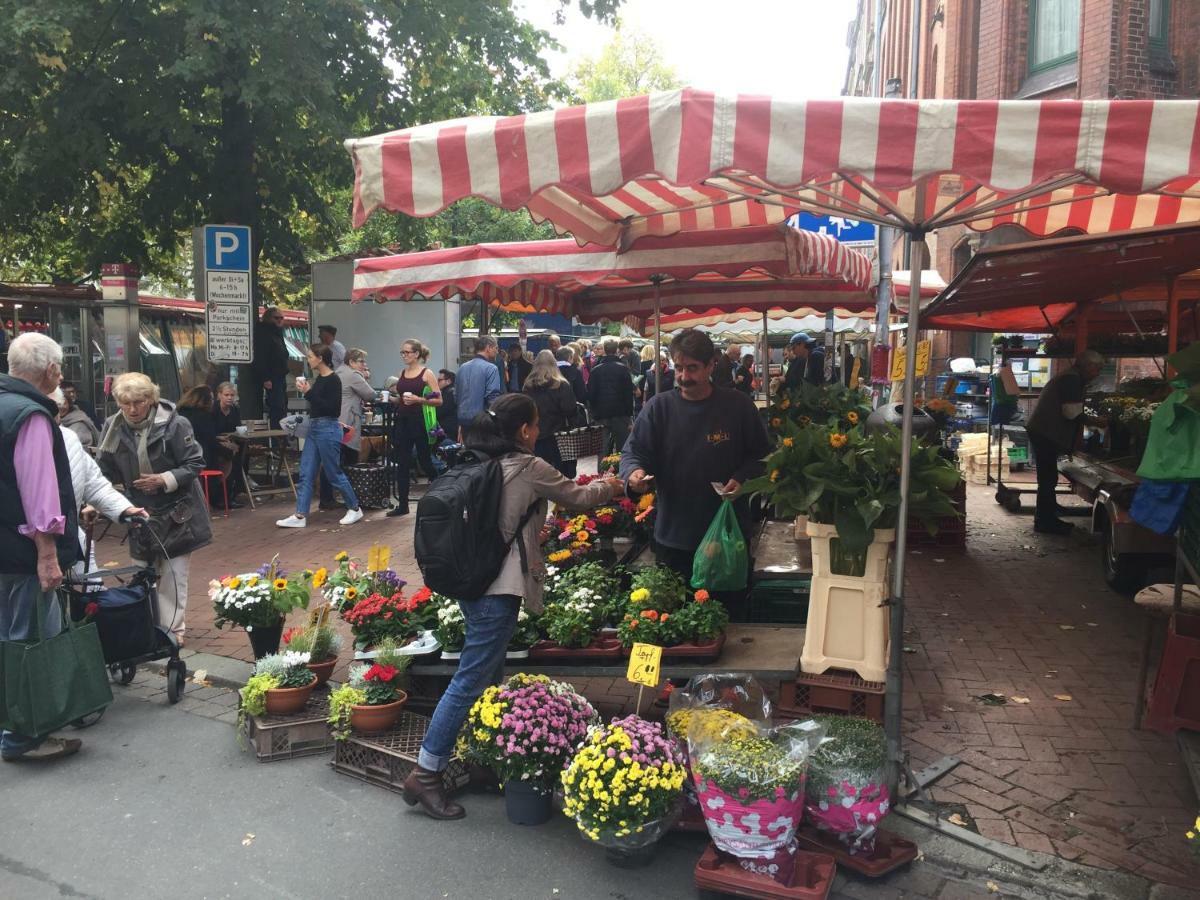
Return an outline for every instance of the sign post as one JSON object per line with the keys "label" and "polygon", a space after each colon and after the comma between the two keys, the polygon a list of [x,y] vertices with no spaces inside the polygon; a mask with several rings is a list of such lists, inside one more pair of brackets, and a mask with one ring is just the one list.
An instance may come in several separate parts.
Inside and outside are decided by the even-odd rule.
{"label": "sign post", "polygon": [[251,232],[249,227],[233,225],[207,225],[197,231],[198,243],[202,244],[203,273],[197,280],[197,291],[202,290],[206,309],[207,345],[209,360],[215,363],[249,363],[253,361],[254,306],[251,283]]}

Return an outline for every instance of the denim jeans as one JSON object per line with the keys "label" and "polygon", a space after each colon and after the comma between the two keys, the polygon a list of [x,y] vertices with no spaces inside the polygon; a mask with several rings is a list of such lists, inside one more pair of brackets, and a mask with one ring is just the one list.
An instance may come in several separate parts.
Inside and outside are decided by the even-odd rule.
{"label": "denim jeans", "polygon": [[506,649],[516,627],[521,598],[511,595],[487,595],[475,600],[458,601],[466,623],[466,634],[459,667],[436,708],[422,744],[418,759],[419,766],[430,771],[443,771],[450,760],[458,735],[471,707],[486,688],[503,681]]}
{"label": "denim jeans", "polygon": [[342,428],[336,419],[330,418],[312,418],[300,461],[300,482],[297,492],[296,514],[303,517],[308,514],[318,473],[322,470],[332,486],[342,493],[347,509],[358,509],[359,502],[348,479],[341,468],[341,446]]}
{"label": "denim jeans", "polygon": [[[330,505],[334,504],[334,491],[327,478],[326,479],[322,473],[319,478],[319,499],[321,504]],[[343,470],[348,466],[357,464],[359,452],[342,444],[340,454],[340,463]]]}
{"label": "denim jeans", "polygon": [[[37,575],[0,575],[0,640],[11,641],[33,638],[36,628],[36,611],[38,603],[48,602],[45,633],[40,637],[45,638],[52,637],[61,631],[61,613],[56,592],[43,593]],[[40,745],[47,735],[33,736],[22,735],[9,731],[0,731],[0,757],[14,758]]]}

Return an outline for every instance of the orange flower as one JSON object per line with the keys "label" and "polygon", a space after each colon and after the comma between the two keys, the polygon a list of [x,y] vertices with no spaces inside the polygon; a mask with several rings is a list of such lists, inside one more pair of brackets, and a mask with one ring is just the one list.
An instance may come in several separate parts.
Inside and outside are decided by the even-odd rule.
{"label": "orange flower", "polygon": [[641,616],[648,619],[653,620],[657,620],[659,616],[658,611],[652,609],[641,611]]}
{"label": "orange flower", "polygon": [[637,620],[633,620],[628,623],[629,630],[635,630],[638,624]]}
{"label": "orange flower", "polygon": [[704,603],[710,599],[710,593],[705,589],[701,589],[695,592],[694,597],[695,601],[699,603]]}
{"label": "orange flower", "polygon": [[857,412],[853,411],[847,412],[847,419],[850,424],[853,425],[857,424],[859,420],[859,416]]}
{"label": "orange flower", "polygon": [[669,616],[670,615],[666,613],[662,613],[660,620],[660,623],[664,623],[668,620]]}
{"label": "orange flower", "polygon": [[833,433],[829,438],[831,446],[835,449],[839,449],[846,445],[848,439],[847,435],[840,433]]}
{"label": "orange flower", "polygon": [[782,446],[789,448],[793,446],[795,441],[790,437],[786,437],[782,439]]}

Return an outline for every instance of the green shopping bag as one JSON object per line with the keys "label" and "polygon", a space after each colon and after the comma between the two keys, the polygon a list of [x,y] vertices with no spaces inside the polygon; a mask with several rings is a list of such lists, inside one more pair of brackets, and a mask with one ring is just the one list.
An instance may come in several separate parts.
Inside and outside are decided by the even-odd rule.
{"label": "green shopping bag", "polygon": [[1186,381],[1177,380],[1172,384],[1177,388],[1159,406],[1152,416],[1146,448],[1137,473],[1142,478],[1165,481],[1188,481],[1200,478],[1200,411],[1193,406]]}
{"label": "green shopping bag", "polygon": [[731,498],[725,496],[694,556],[691,584],[693,588],[720,591],[742,590],[747,584],[748,552]]}
{"label": "green shopping bag", "polygon": [[47,639],[39,639],[45,631],[48,602],[44,598],[37,603],[35,638],[29,641],[0,641],[0,727],[26,736],[46,735],[78,719],[107,707],[113,700],[96,623],[78,624],[67,621],[60,633]]}
{"label": "green shopping bag", "polygon": [[[438,426],[437,413],[437,408],[427,404],[422,406],[423,419],[428,442],[432,446],[437,445],[437,439],[435,436],[435,432]],[[422,391],[422,397],[429,398],[434,392],[427,384]]]}

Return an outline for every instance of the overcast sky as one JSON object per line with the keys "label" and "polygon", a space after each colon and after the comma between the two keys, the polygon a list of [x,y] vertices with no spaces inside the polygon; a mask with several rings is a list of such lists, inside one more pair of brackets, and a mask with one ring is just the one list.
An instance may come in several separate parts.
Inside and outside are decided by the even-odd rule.
{"label": "overcast sky", "polygon": [[[857,8],[857,0],[625,0],[620,12],[624,23],[654,38],[685,84],[724,93],[761,93],[792,99],[840,97],[847,61],[846,33]],[[517,0],[529,20],[551,32],[566,50],[550,59],[555,75],[564,74],[576,57],[598,55],[612,31],[583,17],[573,2],[564,26],[553,25],[553,15],[559,0]]]}

